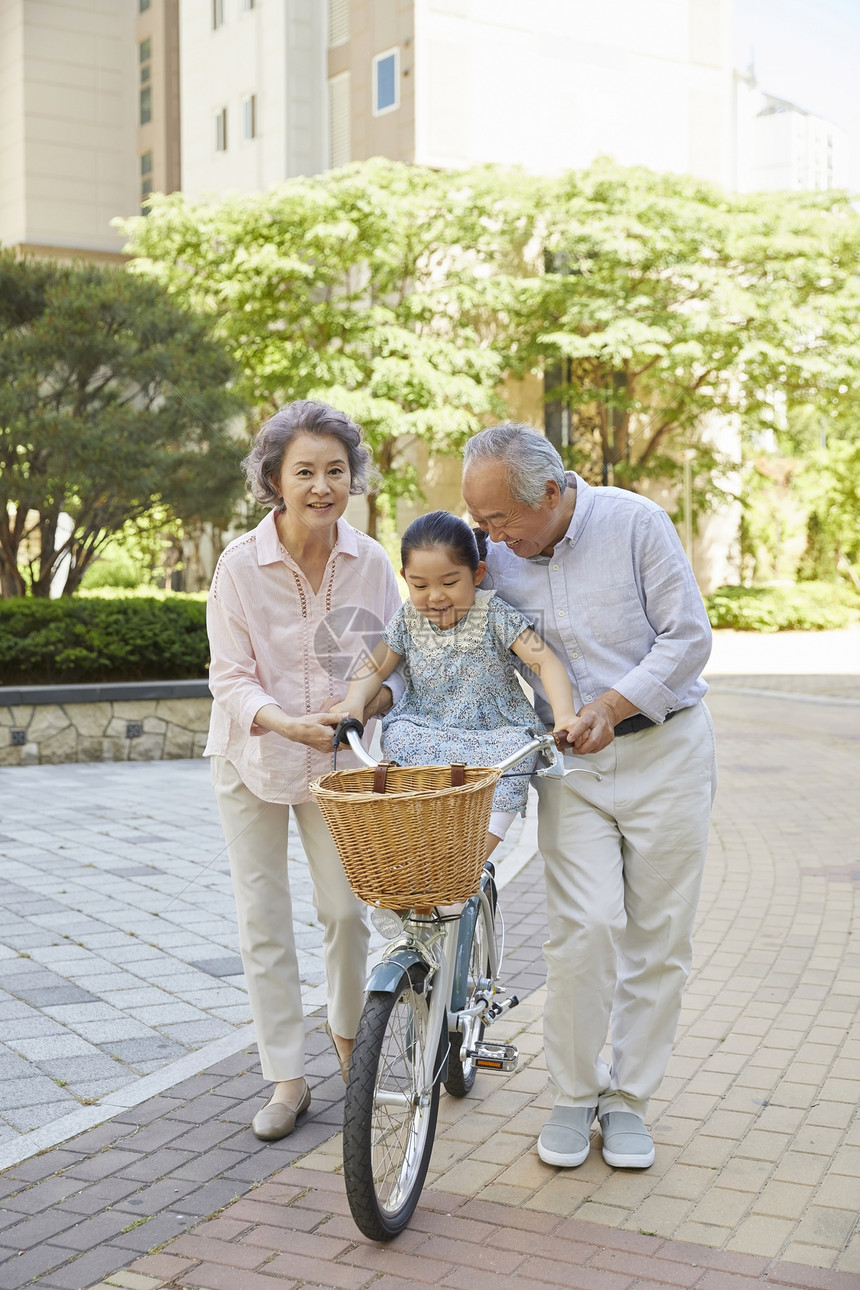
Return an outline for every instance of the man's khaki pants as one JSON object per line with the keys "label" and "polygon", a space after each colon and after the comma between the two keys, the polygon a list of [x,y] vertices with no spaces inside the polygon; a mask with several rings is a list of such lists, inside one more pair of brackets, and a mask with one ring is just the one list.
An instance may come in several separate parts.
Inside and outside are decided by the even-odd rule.
{"label": "man's khaki pants", "polygon": [[[675,1035],[684,984],[691,965],[691,939],[706,850],[711,806],[716,785],[716,762],[712,723],[707,708],[701,703],[678,713],[668,723],[617,738],[598,754],[566,758],[566,767],[580,766],[599,771],[603,779],[580,773],[562,779],[539,778],[539,846],[545,862],[549,933],[544,949],[547,966],[547,1000],[544,1018],[544,1042],[556,1105],[599,1106],[599,1113],[626,1109],[643,1115],[665,1072]],[[611,1023],[611,1066],[600,1056]]]}
{"label": "man's khaki pants", "polygon": [[212,780],[227,846],[237,910],[240,946],[264,1078],[278,1082],[300,1077],[304,1069],[304,1030],[301,985],[296,950],[288,873],[287,844],[290,809],[294,812],[313,884],[313,902],[324,931],[323,940],[329,1023],[334,1033],[348,1039],[355,1036],[363,1005],[369,932],[364,909],[349,887],[337,849],[315,802],[290,806],[263,802],[245,786],[232,764],[223,757],[212,757]]}

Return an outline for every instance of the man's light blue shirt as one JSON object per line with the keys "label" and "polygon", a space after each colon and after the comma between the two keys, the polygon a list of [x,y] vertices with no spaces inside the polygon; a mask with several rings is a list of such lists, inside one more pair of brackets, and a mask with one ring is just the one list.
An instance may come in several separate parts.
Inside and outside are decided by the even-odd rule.
{"label": "man's light blue shirt", "polygon": [[[575,475],[576,503],[570,526],[550,557],[518,558],[506,545],[488,542],[487,562],[490,575],[484,585],[533,619],[534,629],[564,661],[579,708],[612,688],[653,721],[661,724],[671,712],[695,705],[708,690],[701,676],[711,650],[711,629],[699,590],[674,526],[664,510],[648,499],[619,488],[594,488]],[[539,715],[552,728],[551,710],[538,680],[528,672]]]}

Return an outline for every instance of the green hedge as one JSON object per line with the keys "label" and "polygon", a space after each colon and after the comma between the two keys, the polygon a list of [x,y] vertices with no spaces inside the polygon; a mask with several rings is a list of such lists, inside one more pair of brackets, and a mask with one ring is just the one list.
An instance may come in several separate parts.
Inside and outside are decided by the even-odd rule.
{"label": "green hedge", "polygon": [[25,598],[0,601],[0,685],[20,685],[205,678],[209,654],[203,598],[172,594],[168,596],[81,596],[70,599],[46,600]]}
{"label": "green hedge", "polygon": [[839,583],[807,582],[791,586],[754,588],[722,587],[707,597],[705,601],[710,621],[714,628],[731,628],[744,631],[775,632],[790,630],[813,631],[843,628],[860,619],[860,596],[849,587]]}

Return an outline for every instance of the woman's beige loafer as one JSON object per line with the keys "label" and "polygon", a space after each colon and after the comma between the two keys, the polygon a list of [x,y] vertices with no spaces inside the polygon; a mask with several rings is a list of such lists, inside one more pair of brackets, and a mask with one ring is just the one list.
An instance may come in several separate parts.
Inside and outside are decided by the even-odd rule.
{"label": "woman's beige loafer", "polygon": [[298,1117],[309,1108],[311,1101],[310,1089],[305,1081],[304,1090],[297,1105],[293,1106],[283,1103],[269,1102],[253,1117],[252,1130],[257,1138],[264,1141],[275,1141],[287,1136],[293,1131]]}

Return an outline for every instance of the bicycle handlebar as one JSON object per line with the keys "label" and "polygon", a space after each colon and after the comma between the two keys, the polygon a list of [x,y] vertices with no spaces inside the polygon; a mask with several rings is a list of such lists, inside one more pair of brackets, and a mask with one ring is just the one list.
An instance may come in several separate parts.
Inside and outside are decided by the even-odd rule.
{"label": "bicycle handlebar", "polygon": [[[346,716],[340,720],[333,733],[332,744],[336,760],[337,747],[346,742],[353,752],[366,767],[375,769],[378,763],[367,753],[361,743],[361,738],[364,732],[364,725],[356,718]],[[531,740],[521,748],[493,767],[501,772],[508,770],[522,761],[533,752],[538,752],[541,760],[547,766],[555,765],[556,758],[556,747],[551,733],[540,735],[530,730]]]}

